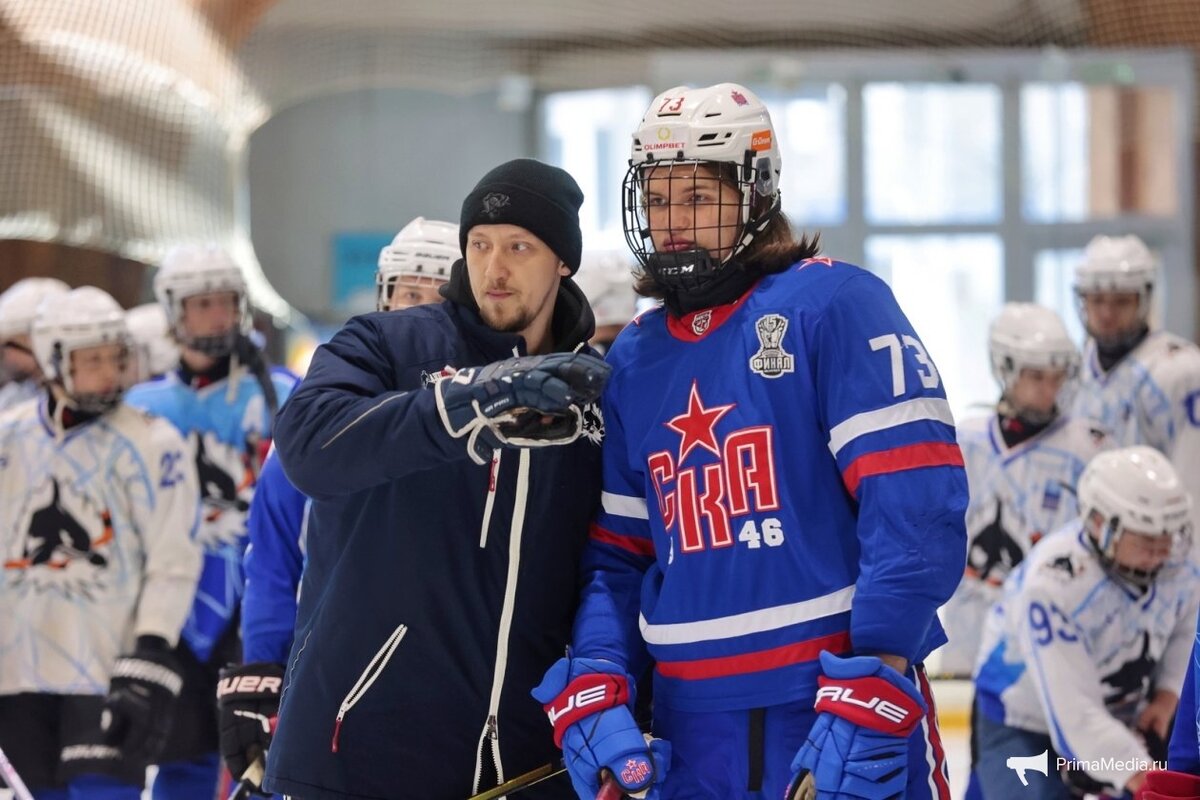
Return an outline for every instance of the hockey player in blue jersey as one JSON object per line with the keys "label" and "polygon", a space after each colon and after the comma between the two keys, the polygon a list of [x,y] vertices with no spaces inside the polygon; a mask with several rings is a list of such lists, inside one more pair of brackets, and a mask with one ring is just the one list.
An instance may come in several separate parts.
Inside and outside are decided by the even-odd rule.
{"label": "hockey player in blue jersey", "polygon": [[69,291],[69,286],[58,279],[36,277],[19,280],[0,294],[0,367],[6,381],[0,386],[0,412],[37,396],[40,390],[41,372],[32,350],[30,335],[33,320],[42,300],[47,297],[60,296]]}
{"label": "hockey player in blue jersey", "polygon": [[1163,330],[1152,329],[1150,323],[1158,269],[1157,261],[1138,236],[1097,236],[1089,243],[1075,275],[1075,289],[1087,333],[1081,386],[1075,409],[1079,416],[1096,420],[1120,447],[1144,443],[1164,453],[1170,459],[1186,489],[1195,497],[1200,495],[1200,349],[1192,341]]}
{"label": "hockey player in blue jersey", "polygon": [[[1154,760],[1163,758],[1154,742],[1165,742],[1188,666],[1200,600],[1200,578],[1189,557],[1191,500],[1168,460],[1153,448],[1138,446],[1100,453],[1089,463],[1078,483],[1080,518],[1040,541],[1006,582],[1002,599],[989,614],[976,679],[978,710],[974,722],[979,751],[977,770],[985,799],[998,800],[1016,796],[1049,799],[1099,792],[1138,792]],[[1010,758],[1048,753],[1049,776],[1029,775],[1027,788],[1019,788],[1018,776],[1008,765]]]}
{"label": "hockey player in blue jersey", "polygon": [[290,392],[296,379],[284,369],[268,368],[259,350],[249,339],[250,324],[246,285],[239,267],[218,246],[184,245],[169,251],[154,277],[154,290],[182,352],[178,366],[160,379],[138,385],[129,392],[128,402],[169,420],[187,439],[199,475],[202,515],[197,537],[206,552],[194,603],[176,653],[184,669],[184,684],[175,724],[165,746],[154,787],[154,797],[160,800],[210,800],[215,794],[220,772],[215,692],[220,667],[241,661],[237,620],[244,583],[242,558],[246,543],[246,517],[262,459],[269,445],[274,411]]}
{"label": "hockey player in blue jersey", "polygon": [[202,557],[193,539],[198,509],[197,476],[180,435],[168,422],[137,411],[121,401],[130,346],[122,308],[106,293],[95,287],[81,287],[43,301],[33,323],[30,343],[46,380],[39,396],[0,415],[0,547],[4,548],[0,583],[0,746],[38,800],[139,800],[148,766],[163,743],[180,691],[181,668],[172,651],[188,614]]}
{"label": "hockey player in blue jersey", "polygon": [[[264,759],[270,744],[272,718],[277,717],[283,668],[293,642],[309,512],[309,500],[291,484],[275,456],[266,459],[248,514],[249,545],[244,560],[246,588],[242,604],[243,664],[222,670],[217,693],[220,709],[220,736],[222,756],[235,780],[242,779],[257,788],[261,781],[259,758]],[[457,224],[418,217],[405,226],[379,254],[376,276],[376,310],[398,310],[443,300],[437,291],[448,280],[452,264],[460,258]]]}
{"label": "hockey player in blue jersey", "polygon": [[[625,235],[644,270],[640,290],[665,301],[624,328],[607,356],[614,371],[601,402],[606,426],[603,503],[585,551],[584,586],[570,654],[553,665],[533,693],[549,714],[578,795],[591,800],[607,770],[627,793],[666,798],[773,798],[805,796],[828,798],[949,797],[945,765],[922,658],[946,640],[935,614],[960,581],[965,555],[966,482],[951,413],[935,365],[884,282],[855,266],[816,256],[815,242],[796,241],[779,209],[780,152],[768,112],[754,93],[733,83],[698,89],[676,87],[656,97],[634,136],[631,166],[623,184]],[[648,745],[633,718],[630,688],[649,658],[654,661],[653,741]]]}

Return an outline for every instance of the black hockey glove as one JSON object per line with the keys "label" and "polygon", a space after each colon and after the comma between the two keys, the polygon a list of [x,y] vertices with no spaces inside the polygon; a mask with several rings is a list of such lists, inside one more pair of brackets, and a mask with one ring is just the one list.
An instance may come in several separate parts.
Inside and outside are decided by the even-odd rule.
{"label": "black hockey glove", "polygon": [[[217,698],[219,710],[220,750],[225,763],[235,780],[239,780],[256,760],[266,757],[278,713],[285,668],[281,664],[260,662],[221,669],[217,691]],[[258,794],[261,788],[254,786],[251,790]]]}
{"label": "black hockey glove", "polygon": [[439,378],[434,385],[439,413],[444,427],[455,438],[467,436],[468,453],[477,464],[486,464],[490,459],[492,450],[502,447],[530,447],[567,444],[577,439],[582,430],[584,406],[598,399],[612,368],[596,357],[581,353],[554,353],[548,355],[513,358],[480,367],[462,369]]}
{"label": "black hockey glove", "polygon": [[101,718],[101,727],[107,743],[120,749],[126,758],[151,764],[164,744],[171,727],[174,708],[182,686],[181,670],[175,657],[165,640],[157,636],[140,636],[133,655],[120,656],[115,663]]}

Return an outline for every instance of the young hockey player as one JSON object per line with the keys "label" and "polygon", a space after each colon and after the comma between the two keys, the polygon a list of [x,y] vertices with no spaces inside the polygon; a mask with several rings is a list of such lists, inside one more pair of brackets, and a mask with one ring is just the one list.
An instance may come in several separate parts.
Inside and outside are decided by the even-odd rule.
{"label": "young hockey player", "polygon": [[126,313],[126,319],[132,341],[131,360],[133,383],[140,383],[159,378],[179,366],[180,352],[164,310],[158,302],[151,302],[129,309]]}
{"label": "young hockey player", "polygon": [[[966,481],[951,415],[936,367],[886,285],[863,269],[816,255],[815,242],[795,240],[779,208],[780,149],[766,107],[749,89],[728,83],[700,89],[677,87],[656,97],[637,131],[623,191],[626,237],[644,270],[639,289],[665,301],[624,328],[607,356],[613,371],[601,405],[606,425],[603,504],[585,553],[583,592],[570,654],[553,665],[534,694],[548,711],[579,797],[593,798],[606,769],[626,791],[668,798],[801,796],[814,786],[821,798],[946,797],[947,783],[930,691],[920,660],[946,640],[935,615],[960,580],[965,554]],[[630,675],[640,675],[648,651],[654,662],[653,733],[662,739],[647,746],[630,710]]]}
{"label": "young hockey player", "polygon": [[[271,739],[270,718],[277,716],[283,668],[293,641],[310,503],[288,480],[274,454],[266,459],[248,515],[249,543],[245,558],[246,590],[242,605],[243,665],[222,670],[218,691],[221,749],[225,762],[236,781],[267,752]],[[392,243],[381,250],[376,277],[377,310],[394,310],[443,301],[437,291],[449,277],[451,266],[460,256],[457,224],[416,218],[400,231]],[[250,774],[250,784],[256,784],[255,775]]]}
{"label": "young hockey player", "polygon": [[975,668],[986,613],[999,598],[1001,584],[1038,539],[1078,516],[1074,487],[1087,462],[1108,445],[1105,436],[1092,423],[1067,415],[1078,383],[1079,355],[1061,319],[1050,309],[1028,303],[1008,303],[992,324],[988,335],[991,368],[1002,390],[996,413],[963,421],[957,431],[968,475],[970,498],[967,515],[968,551],[966,571],[956,593],[943,611],[949,643],[941,650],[943,673],[969,678]]}
{"label": "young hockey player", "polygon": [[1089,336],[1085,349],[1081,389],[1074,409],[1078,416],[1095,420],[1107,430],[1118,447],[1144,443],[1164,453],[1174,466],[1181,481],[1192,496],[1200,496],[1200,348],[1188,340],[1163,330],[1151,330],[1150,315],[1157,272],[1155,259],[1140,238],[1098,236],[1087,245],[1084,261],[1077,267],[1075,285],[1081,316]]}
{"label": "young hockey player", "polygon": [[248,337],[250,326],[246,286],[239,267],[218,247],[188,244],[168,252],[154,278],[154,292],[167,317],[181,351],[180,362],[161,379],[133,387],[127,402],[168,419],[185,437],[200,480],[201,521],[196,537],[204,549],[204,565],[193,606],[176,653],[182,667],[184,680],[176,721],[163,752],[154,788],[155,800],[209,800],[215,793],[220,771],[215,691],[221,666],[240,662],[237,617],[244,584],[242,558],[246,543],[246,517],[262,459],[269,445],[274,412],[293,387],[296,378],[282,368],[268,368],[261,353]]}
{"label": "young hockey player", "polygon": [[0,295],[0,363],[6,382],[0,386],[0,412],[38,396],[40,389],[41,373],[32,350],[30,335],[33,320],[42,300],[51,296],[60,296],[69,291],[68,285],[55,278],[26,278],[15,283]]}
{"label": "young hockey player", "polygon": [[[1002,600],[989,615],[976,682],[978,710],[974,722],[979,752],[977,771],[984,798],[1069,798],[1068,780],[1079,792],[1137,792],[1152,761],[1149,743],[1166,740],[1188,664],[1200,599],[1200,578],[1187,556],[1191,538],[1191,501],[1170,463],[1161,453],[1144,445],[1101,453],[1088,464],[1077,487],[1081,518],[1040,541],[1006,582]],[[1032,756],[1048,752],[1049,776],[1027,775],[1028,789],[1018,787],[1019,775],[1007,765],[1013,756]],[[1065,759],[1060,780],[1057,758]]]}
{"label": "young hockey player", "polygon": [[[527,690],[567,643],[577,595],[579,555],[599,497],[600,419],[591,406],[607,377],[607,366],[583,349],[594,326],[586,301],[569,277],[578,269],[582,241],[577,215],[583,195],[569,174],[536,161],[520,158],[489,171],[463,201],[459,239],[460,254],[443,294],[449,302],[356,317],[316,353],[307,377],[280,417],[276,442],[279,458],[295,486],[313,499],[296,633],[267,770],[266,789],[309,800],[355,797],[464,798],[552,761],[557,753],[542,711]],[[552,780],[522,792],[528,798],[560,797],[564,784]]]}
{"label": "young hockey player", "polygon": [[180,689],[180,668],[172,652],[189,609],[200,567],[200,553],[194,541],[198,495],[197,476],[182,439],[170,424],[135,410],[121,402],[129,344],[124,311],[108,294],[94,287],[82,287],[43,301],[32,327],[32,348],[47,383],[39,398],[0,415],[0,539],[4,552],[0,592],[0,746],[38,800],[136,800],[141,797],[146,768],[162,745]]}

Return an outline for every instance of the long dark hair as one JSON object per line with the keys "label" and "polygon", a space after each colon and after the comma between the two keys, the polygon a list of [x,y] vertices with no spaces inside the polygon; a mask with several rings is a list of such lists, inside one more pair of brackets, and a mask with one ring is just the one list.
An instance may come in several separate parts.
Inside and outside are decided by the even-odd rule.
{"label": "long dark hair", "polygon": [[[798,262],[818,255],[820,251],[820,234],[815,232],[811,237],[804,233],[797,240],[789,220],[781,209],[776,209],[766,226],[752,241],[745,251],[739,254],[737,260],[743,270],[751,274],[764,275],[781,272]],[[663,300],[664,291],[643,268],[635,272],[634,290],[641,296]],[[743,185],[737,180],[735,164],[720,163],[713,165],[720,180],[738,191],[743,191]],[[765,211],[773,201],[768,197],[762,197],[755,203],[757,212]]]}

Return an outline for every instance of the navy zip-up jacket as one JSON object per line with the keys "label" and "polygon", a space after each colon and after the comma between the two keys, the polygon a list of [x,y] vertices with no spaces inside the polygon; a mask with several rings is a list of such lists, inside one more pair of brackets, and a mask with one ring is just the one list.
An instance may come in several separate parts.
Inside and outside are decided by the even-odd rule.
{"label": "navy zip-up jacket", "polygon": [[[529,693],[568,642],[579,592],[578,565],[588,526],[600,501],[600,422],[595,416],[583,437],[568,446],[498,450],[491,465],[476,466],[467,455],[466,440],[452,438],[442,427],[428,378],[446,367],[479,366],[526,352],[521,337],[489,329],[477,315],[460,261],[444,294],[453,299],[439,305],[357,316],[317,352],[305,380],[282,410],[276,426],[275,447],[289,479],[313,500],[295,638],[288,664],[279,721],[269,756],[265,788],[307,800],[341,798],[458,800],[560,758],[545,714]],[[562,281],[551,326],[556,350],[573,350],[594,330],[591,311],[573,281]],[[555,779],[522,793],[530,798],[564,796],[568,785]]]}

